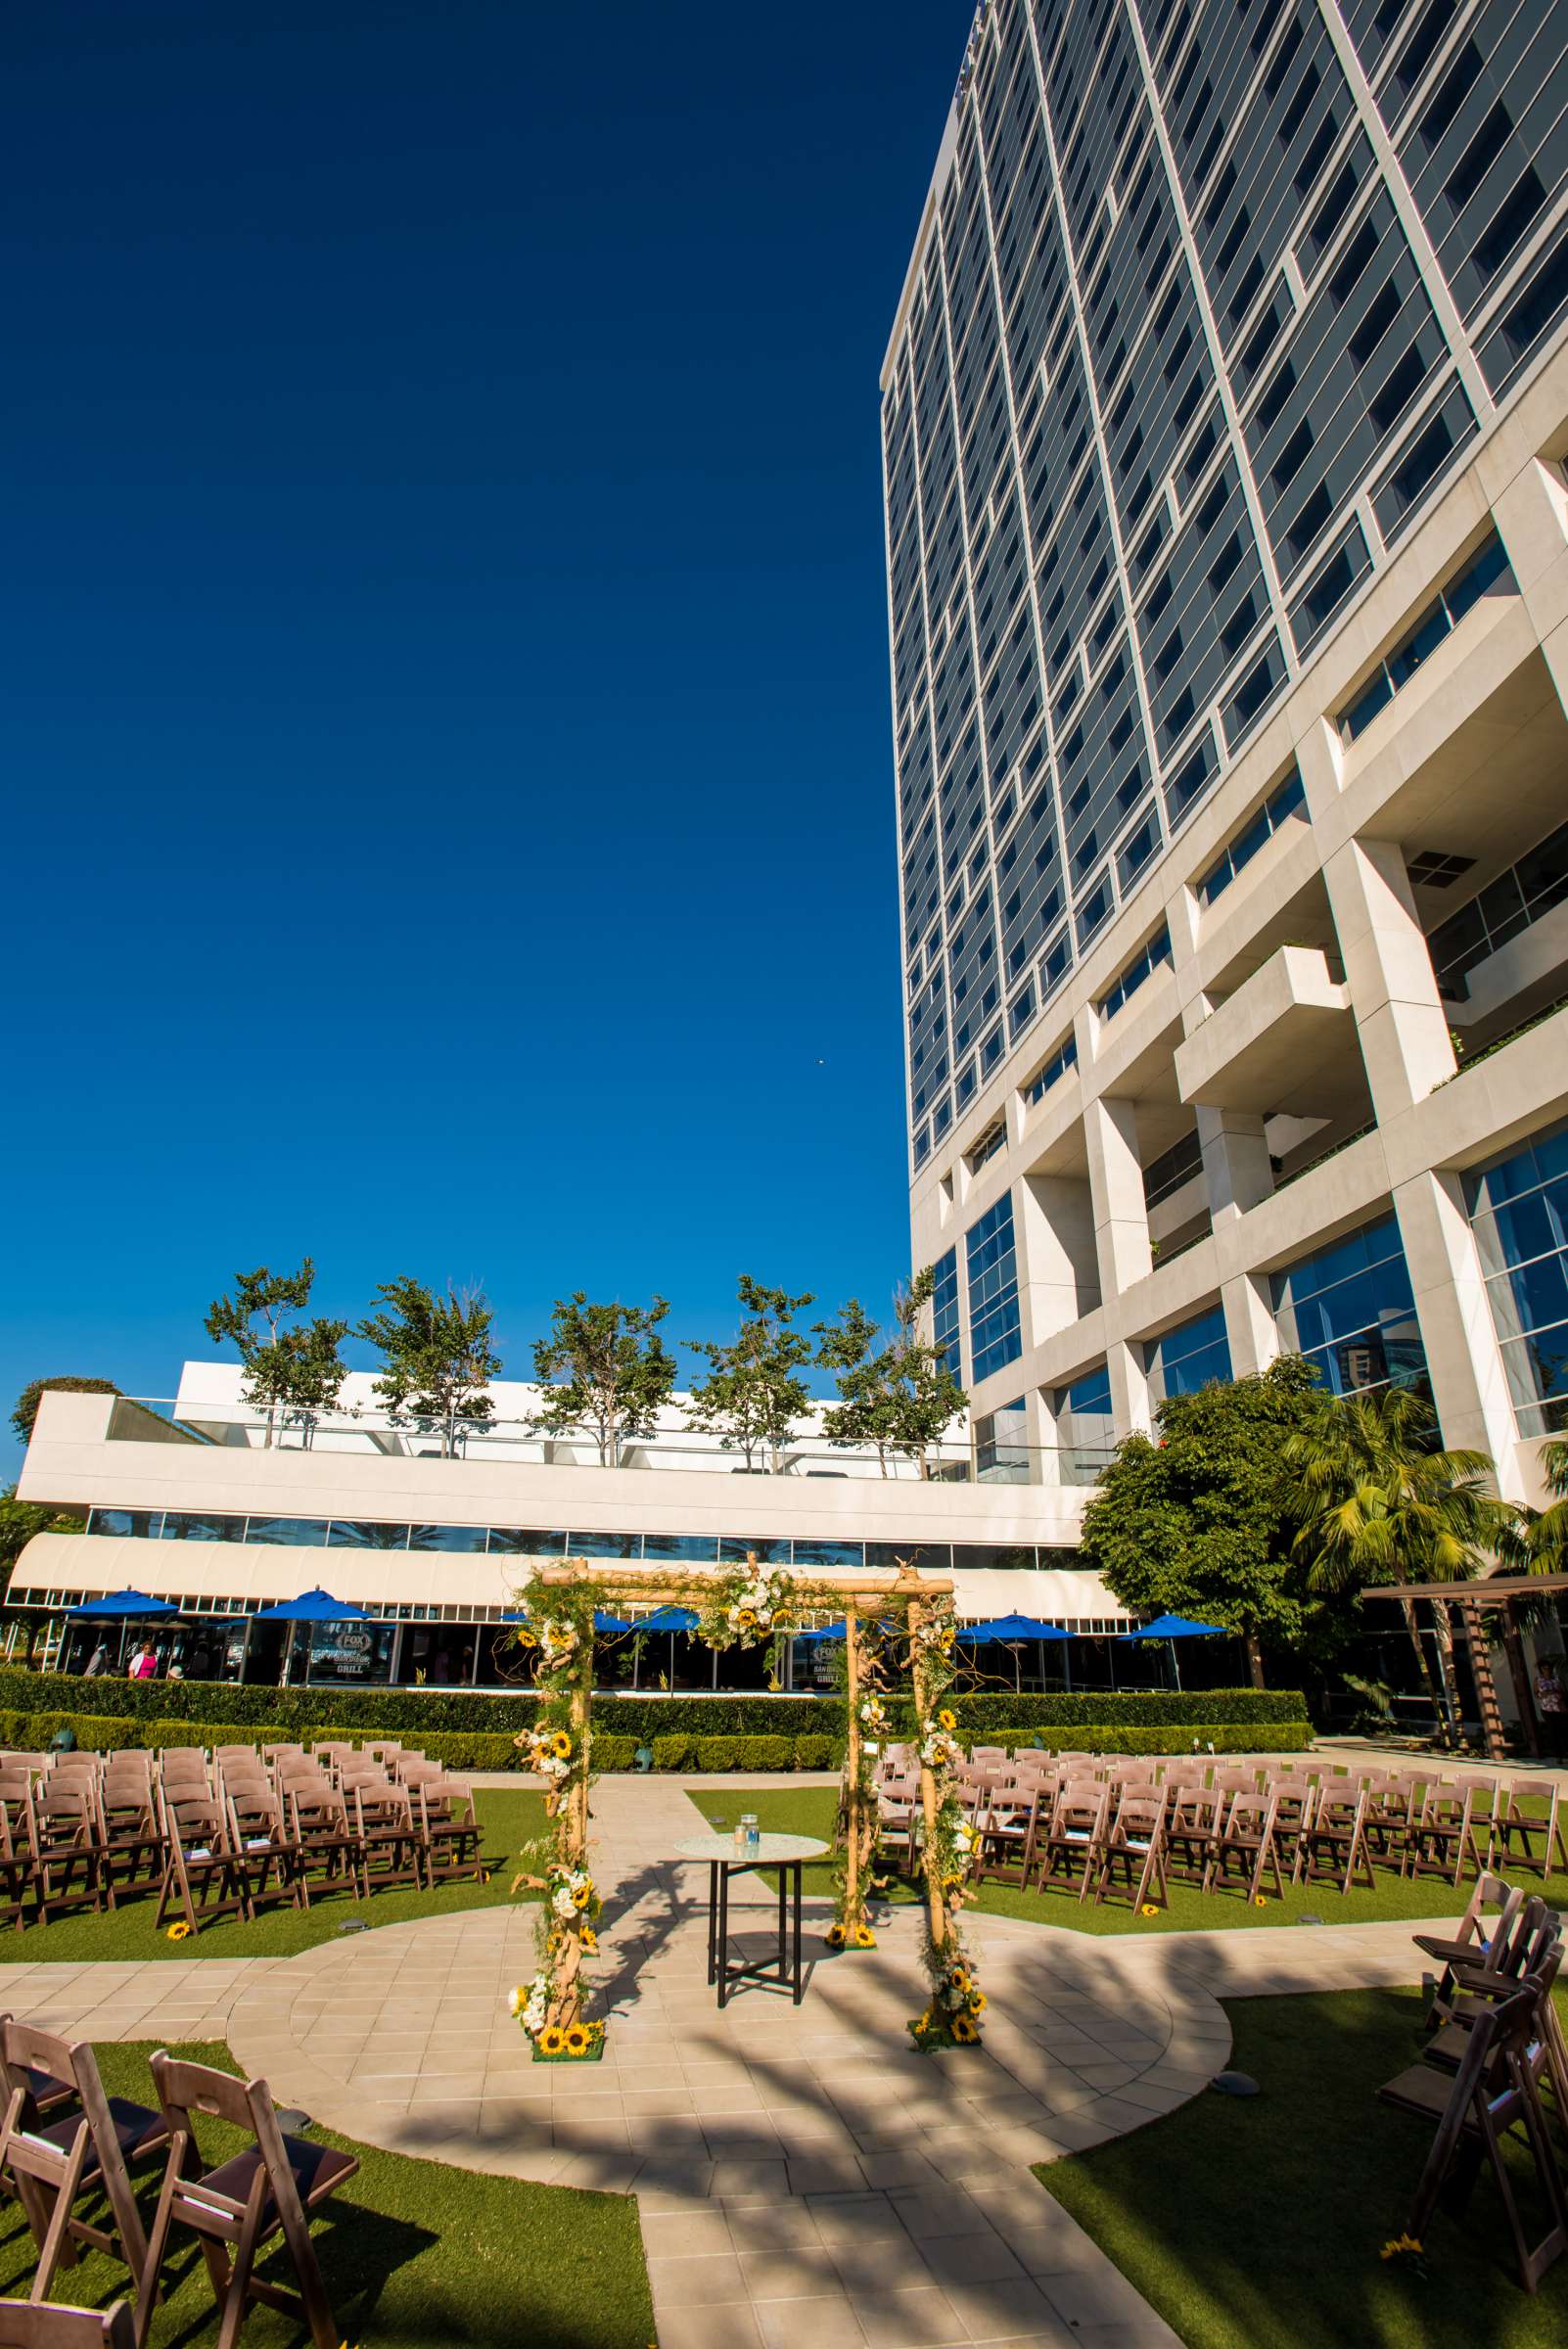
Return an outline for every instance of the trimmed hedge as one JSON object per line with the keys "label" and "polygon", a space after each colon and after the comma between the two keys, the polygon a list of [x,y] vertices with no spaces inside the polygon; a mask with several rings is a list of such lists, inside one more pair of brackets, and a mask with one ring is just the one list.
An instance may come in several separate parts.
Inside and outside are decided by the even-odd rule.
{"label": "trimmed hedge", "polygon": [[[245,1732],[254,1726],[300,1739],[336,1732],[399,1736],[412,1741],[437,1732],[515,1736],[537,1712],[537,1697],[460,1690],[312,1689],[50,1675],[0,1667],[0,1713],[73,1715],[77,1706],[94,1718],[175,1719],[221,1724]],[[1056,1742],[1073,1743],[1073,1732],[1115,1723],[1142,1728],[1185,1728],[1187,1738],[1207,1725],[1287,1725],[1305,1734],[1308,1706],[1301,1691],[1243,1688],[1123,1695],[1106,1692],[956,1694],[950,1699],[965,1736],[990,1741],[1010,1729],[1057,1731]],[[595,1733],[629,1737],[636,1745],[666,1737],[823,1736],[842,1742],[846,1724],[842,1698],[800,1696],[649,1697],[612,1693],[594,1699]],[[889,1703],[896,1736],[913,1728],[909,1697],[896,1692]]]}

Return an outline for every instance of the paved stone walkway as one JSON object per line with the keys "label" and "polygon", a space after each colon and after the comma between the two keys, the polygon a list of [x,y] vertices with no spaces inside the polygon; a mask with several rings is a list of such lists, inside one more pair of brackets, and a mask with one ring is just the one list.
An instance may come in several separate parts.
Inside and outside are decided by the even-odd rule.
{"label": "paved stone walkway", "polygon": [[[663,2349],[855,2349],[989,2342],[1116,2349],[1169,2349],[1176,2337],[1030,2174],[1029,2165],[1125,2134],[1202,2090],[1230,2050],[1222,1997],[1412,1980],[1411,1924],[1092,1938],[994,1917],[966,1920],[991,2001],[983,2050],[921,2057],[902,2027],[924,2002],[915,1910],[891,1911],[875,1952],[828,1958],[809,1918],[807,1948],[817,1953],[801,2008],[773,1991],[746,1989],[720,2013],[705,1981],[707,1871],[661,1858],[695,1825],[680,1780],[602,1780],[595,1793],[595,1869],[607,1901],[596,1972],[613,2021],[604,2061],[595,2067],[534,2066],[505,2000],[535,1969],[532,1910],[490,1910],[380,1929],[285,1959],[8,1968],[2,1991],[11,2010],[100,2038],[226,2037],[240,2062],[322,2122],[367,2142],[500,2174],[637,2193]],[[771,1896],[746,1878],[761,1924],[771,1921]]]}

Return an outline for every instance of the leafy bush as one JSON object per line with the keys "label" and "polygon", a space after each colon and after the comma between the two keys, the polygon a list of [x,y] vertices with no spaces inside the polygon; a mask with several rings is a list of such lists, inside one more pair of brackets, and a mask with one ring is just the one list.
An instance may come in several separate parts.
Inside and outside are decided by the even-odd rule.
{"label": "leafy bush", "polygon": [[793,1767],[798,1771],[822,1771],[834,1768],[840,1761],[834,1739],[826,1735],[807,1735],[795,1738]]}
{"label": "leafy bush", "polygon": [[671,1734],[654,1737],[652,1744],[655,1770],[673,1773],[686,1767],[690,1759],[694,1741],[690,1736]]}
{"label": "leafy bush", "polygon": [[[695,1758],[698,1771],[706,1773],[727,1772],[737,1767],[740,1740],[727,1736],[701,1737],[695,1741]],[[655,1747],[656,1757],[660,1745],[665,1740],[656,1740]]]}
{"label": "leafy bush", "polygon": [[593,1767],[600,1772],[630,1771],[634,1766],[637,1741],[628,1735],[600,1733],[595,1721],[591,1747]]}
{"label": "leafy bush", "polygon": [[[1296,1751],[1312,1746],[1311,1725],[1305,1723],[1243,1727],[1203,1723],[1179,1731],[1139,1727],[1088,1726],[1074,1731],[1070,1737],[1054,1731],[1039,1737],[1038,1745],[1048,1751],[1073,1750],[1100,1754],[1118,1753],[1177,1756],[1192,1751],[1194,1739],[1205,1759],[1211,1742],[1217,1753]],[[1013,1752],[1035,1749],[1036,1740],[1018,1735],[1005,1740]]]}
{"label": "leafy bush", "polygon": [[744,1771],[783,1772],[792,1769],[794,1756],[793,1740],[788,1736],[777,1734],[760,1734],[740,1737],[735,1741],[737,1749],[736,1766]]}

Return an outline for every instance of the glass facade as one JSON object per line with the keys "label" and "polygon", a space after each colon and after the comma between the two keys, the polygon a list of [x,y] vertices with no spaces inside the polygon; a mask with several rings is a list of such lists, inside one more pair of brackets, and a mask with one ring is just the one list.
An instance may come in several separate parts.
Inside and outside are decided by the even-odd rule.
{"label": "glass facade", "polygon": [[1116,1443],[1108,1366],[1102,1364],[1054,1394],[1053,1405],[1062,1482],[1076,1485],[1092,1484]]}
{"label": "glass facade", "polygon": [[960,1337],[960,1313],[957,1253],[955,1248],[946,1251],[934,1266],[933,1313],[934,1345],[944,1354],[949,1373],[959,1386],[963,1384]]}
{"label": "glass facade", "polygon": [[1396,1220],[1389,1214],[1273,1276],[1272,1299],[1282,1346],[1315,1361],[1325,1389],[1337,1396],[1391,1385],[1412,1386],[1430,1394],[1423,1345]]}
{"label": "glass facade", "polygon": [[1028,1483],[1031,1479],[1031,1462],[1027,1437],[1027,1402],[1020,1398],[977,1418],[974,1423],[975,1465],[977,1481],[999,1483]]}
{"label": "glass facade", "polygon": [[[1289,677],[1392,558],[1478,430],[1465,380],[1501,396],[1568,313],[1568,12],[1507,0],[1343,0],[1335,12],[1264,0],[996,0],[977,16],[945,155],[887,361],[881,419],[912,1153],[928,1161],[1001,1048],[1020,1042],[1091,940],[1157,869],[1171,840],[1267,720]],[[1342,715],[1350,732],[1364,724],[1436,640],[1419,628]],[[1485,565],[1453,582],[1428,619],[1447,630],[1466,598],[1508,583]]]}
{"label": "glass facade", "polygon": [[1148,1344],[1144,1353],[1151,1406],[1172,1396],[1188,1393],[1214,1380],[1227,1380],[1231,1375],[1231,1361],[1222,1308],[1219,1306],[1167,1332]]}
{"label": "glass facade", "polygon": [[1551,1128],[1468,1178],[1466,1196],[1519,1431],[1524,1436],[1545,1436],[1568,1430],[1568,1123]]}
{"label": "glass facade", "polygon": [[1022,1352],[1012,1201],[1006,1193],[969,1229],[965,1240],[972,1383],[977,1383],[1018,1359]]}

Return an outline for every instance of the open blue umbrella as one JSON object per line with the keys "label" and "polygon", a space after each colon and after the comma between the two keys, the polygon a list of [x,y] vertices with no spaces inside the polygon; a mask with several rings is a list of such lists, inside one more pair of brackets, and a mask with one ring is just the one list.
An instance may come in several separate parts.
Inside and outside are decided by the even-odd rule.
{"label": "open blue umbrella", "polygon": [[960,1627],[957,1635],[960,1639],[982,1643],[1004,1642],[1023,1639],[1049,1640],[1066,1639],[1072,1635],[1063,1629],[1053,1624],[1015,1613],[1001,1617]]}
{"label": "open blue umbrella", "polygon": [[1191,1636],[1227,1636],[1223,1627],[1211,1626],[1171,1613],[1164,1613],[1145,1626],[1117,1635],[1118,1640],[1172,1640],[1172,1659],[1177,1691],[1180,1687],[1179,1666],[1175,1640]]}
{"label": "open blue umbrella", "polygon": [[367,1611],[351,1603],[340,1600],[318,1586],[292,1600],[282,1601],[259,1610],[254,1620],[288,1622],[366,1621],[370,1619]]}
{"label": "open blue umbrella", "polygon": [[796,1638],[803,1643],[843,1642],[847,1639],[847,1628],[842,1619],[827,1626],[805,1630],[795,1635]]}
{"label": "open blue umbrella", "polygon": [[697,1629],[699,1618],[693,1609],[666,1605],[647,1616],[635,1620],[628,1628],[637,1633],[686,1633]]}
{"label": "open blue umbrella", "polygon": [[131,1589],[127,1589],[84,1603],[69,1611],[69,1620],[104,1618],[118,1618],[155,1617],[177,1613],[178,1609],[173,1603]]}
{"label": "open blue umbrella", "polygon": [[602,1635],[613,1636],[626,1634],[636,1628],[632,1623],[608,1612],[600,1610],[595,1612],[593,1622],[595,1633]]}

